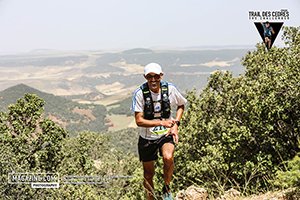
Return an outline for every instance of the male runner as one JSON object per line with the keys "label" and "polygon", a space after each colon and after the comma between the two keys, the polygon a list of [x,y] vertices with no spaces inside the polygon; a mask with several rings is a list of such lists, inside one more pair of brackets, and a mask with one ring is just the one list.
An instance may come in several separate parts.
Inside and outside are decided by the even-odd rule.
{"label": "male runner", "polygon": [[[158,157],[158,151],[162,157],[164,165],[163,168],[164,179],[163,196],[164,199],[172,199],[171,191],[169,186],[170,184],[174,168],[174,154],[175,146],[178,142],[178,128],[180,124],[180,120],[184,111],[184,106],[187,101],[173,84],[162,81],[163,74],[161,66],[156,63],[150,63],[144,67],[144,77],[147,81],[134,92],[132,104],[132,108],[135,113],[135,119],[136,123],[140,128],[140,135],[138,145],[138,149],[140,160],[142,161],[144,173],[144,186],[146,190],[147,199],[153,199],[154,189],[153,178],[155,170],[154,164]],[[171,109],[175,107],[176,109],[176,115],[172,116]]]}

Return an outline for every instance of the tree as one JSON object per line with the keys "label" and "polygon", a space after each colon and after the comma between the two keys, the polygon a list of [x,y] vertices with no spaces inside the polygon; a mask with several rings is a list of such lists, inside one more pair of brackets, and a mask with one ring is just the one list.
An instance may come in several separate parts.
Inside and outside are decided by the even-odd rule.
{"label": "tree", "polygon": [[[17,100],[16,104],[10,105],[7,113],[0,111],[0,196],[5,199],[110,199],[112,198],[119,199],[136,191],[130,186],[131,181],[125,177],[134,175],[139,160],[129,152],[124,153],[115,146],[111,145],[116,139],[116,138],[93,132],[83,132],[78,134],[77,137],[69,137],[66,131],[52,121],[43,117],[44,107],[44,100],[33,94],[27,94],[22,98]],[[60,186],[56,189],[33,189],[30,184],[10,184],[8,178],[8,173],[54,173],[59,175]],[[69,176],[92,177],[103,179],[103,183],[83,184],[67,183],[64,178]],[[125,139],[127,134],[130,132],[125,130],[123,134]],[[118,145],[123,145],[119,141]]]}
{"label": "tree", "polygon": [[9,184],[7,179],[8,173],[17,172],[17,173],[36,172],[40,173],[45,172],[55,172],[61,160],[61,142],[67,135],[67,133],[53,122],[47,119],[42,119],[44,101],[36,95],[32,94],[25,94],[24,98],[19,99],[15,104],[9,106],[7,113],[1,113],[0,127],[1,165],[1,177],[3,184],[1,186],[2,196],[9,198],[13,198],[16,197],[21,198],[22,195],[27,194],[31,195],[35,193],[34,191],[30,190],[29,184],[23,187],[18,185]]}
{"label": "tree", "polygon": [[256,50],[247,54],[243,59],[243,64],[246,68],[246,73],[234,78],[231,73],[218,71],[211,75],[207,86],[198,97],[195,90],[188,93],[189,108],[184,117],[181,128],[182,138],[176,157],[176,185],[180,188],[194,184],[206,186],[214,191],[227,189],[234,186],[246,193],[267,189],[271,185],[268,181],[274,178],[275,172],[283,162],[292,158],[299,152],[300,100],[300,28],[284,28],[284,39],[287,46],[283,48],[273,47],[270,51],[266,51],[263,44],[258,44]]}

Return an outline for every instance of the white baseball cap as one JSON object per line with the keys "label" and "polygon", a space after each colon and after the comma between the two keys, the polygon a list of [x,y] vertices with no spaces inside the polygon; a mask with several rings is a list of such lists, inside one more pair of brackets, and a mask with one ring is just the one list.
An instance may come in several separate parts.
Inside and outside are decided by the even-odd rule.
{"label": "white baseball cap", "polygon": [[163,73],[162,70],[161,66],[159,64],[155,63],[150,63],[146,65],[144,69],[144,74],[145,76],[150,73],[160,74]]}

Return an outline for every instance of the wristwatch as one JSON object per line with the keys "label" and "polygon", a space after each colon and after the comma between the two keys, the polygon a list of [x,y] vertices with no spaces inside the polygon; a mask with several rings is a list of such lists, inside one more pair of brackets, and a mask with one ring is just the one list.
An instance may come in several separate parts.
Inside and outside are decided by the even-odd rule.
{"label": "wristwatch", "polygon": [[179,128],[180,125],[180,121],[179,120],[175,120],[175,122]]}

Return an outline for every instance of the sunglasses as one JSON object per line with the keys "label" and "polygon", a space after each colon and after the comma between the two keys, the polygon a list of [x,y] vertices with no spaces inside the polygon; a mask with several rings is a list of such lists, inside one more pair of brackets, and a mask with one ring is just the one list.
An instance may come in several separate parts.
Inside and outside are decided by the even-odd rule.
{"label": "sunglasses", "polygon": [[161,77],[161,75],[159,74],[151,75],[149,74],[144,77],[148,80],[149,80],[153,78],[156,79],[160,79]]}

